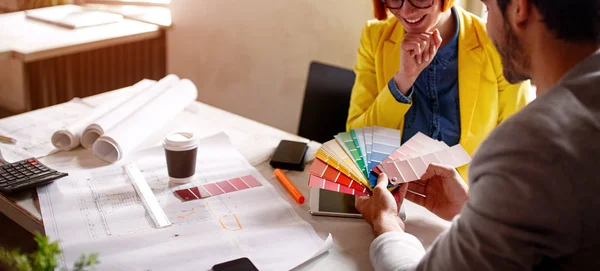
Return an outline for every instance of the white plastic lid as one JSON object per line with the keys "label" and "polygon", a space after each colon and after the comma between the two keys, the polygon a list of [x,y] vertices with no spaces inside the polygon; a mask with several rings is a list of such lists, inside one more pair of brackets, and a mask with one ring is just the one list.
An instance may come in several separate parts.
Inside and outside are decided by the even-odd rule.
{"label": "white plastic lid", "polygon": [[193,133],[185,132],[175,132],[167,135],[163,141],[163,145],[165,149],[173,151],[184,151],[193,149],[197,147],[198,141],[196,137]]}

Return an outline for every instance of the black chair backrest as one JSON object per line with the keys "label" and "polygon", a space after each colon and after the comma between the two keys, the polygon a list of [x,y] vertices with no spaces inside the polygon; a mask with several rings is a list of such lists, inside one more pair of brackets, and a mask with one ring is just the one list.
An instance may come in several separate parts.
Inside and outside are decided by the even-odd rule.
{"label": "black chair backrest", "polygon": [[305,94],[298,133],[301,136],[322,143],[330,140],[339,133],[344,132],[348,113],[351,92],[355,79],[355,75],[353,71],[313,61],[310,65],[309,73],[305,90]]}

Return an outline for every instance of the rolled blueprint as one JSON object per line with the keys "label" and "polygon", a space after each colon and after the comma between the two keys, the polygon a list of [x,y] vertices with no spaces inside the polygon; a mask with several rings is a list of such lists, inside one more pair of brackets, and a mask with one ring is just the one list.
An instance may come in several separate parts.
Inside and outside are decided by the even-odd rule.
{"label": "rolled blueprint", "polygon": [[102,116],[92,123],[88,123],[81,137],[81,144],[86,148],[91,148],[96,140],[107,131],[118,125],[121,122],[137,112],[143,107],[175,85],[180,81],[179,77],[171,74],[165,77],[139,95],[122,104],[110,112]]}
{"label": "rolled blueprint", "polygon": [[120,98],[101,105],[97,107],[87,116],[78,121],[67,126],[60,130],[54,132],[51,138],[52,144],[59,150],[67,151],[76,148],[80,143],[80,138],[87,126],[114,109],[136,96],[155,83],[151,80],[144,79],[128,89],[120,90],[121,94]]}
{"label": "rolled blueprint", "polygon": [[137,148],[148,136],[150,136],[181,112],[190,104],[196,100],[197,96],[197,89],[193,83],[187,79],[182,79],[178,84],[164,92],[124,120],[98,138],[93,146],[93,152],[99,158],[110,163],[118,161],[126,155]]}

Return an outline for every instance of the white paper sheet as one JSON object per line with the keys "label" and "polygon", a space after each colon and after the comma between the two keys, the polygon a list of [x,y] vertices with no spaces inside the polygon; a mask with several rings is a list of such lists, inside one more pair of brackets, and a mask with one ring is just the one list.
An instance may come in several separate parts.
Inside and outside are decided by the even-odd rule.
{"label": "white paper sheet", "polygon": [[89,124],[85,129],[81,138],[81,144],[86,148],[92,148],[93,145],[98,138],[108,131],[114,128],[124,120],[133,115],[149,103],[175,85],[179,83],[179,77],[171,74],[165,77],[135,97],[119,105],[118,107]]}
{"label": "white paper sheet", "polygon": [[4,144],[0,143],[0,147],[6,159],[11,162],[32,157],[41,157],[56,151],[51,141],[51,135],[56,131],[65,127],[88,114],[94,109],[77,98],[68,102],[34,111],[6,118],[0,120],[0,135],[12,137],[17,140],[17,144]]}
{"label": "white paper sheet", "polygon": [[314,151],[320,147],[320,143],[316,143],[310,144],[308,140],[300,137],[274,128],[258,122],[246,119],[223,110],[213,107],[209,105],[196,102],[190,105],[176,117],[147,139],[141,144],[144,146],[160,145],[167,133],[178,131],[192,132],[201,138],[209,136],[223,131],[227,134],[235,148],[253,165],[257,165],[263,162],[268,161],[281,140],[284,139],[309,143],[309,146],[313,146],[312,152],[307,151],[306,162],[314,158]]}
{"label": "white paper sheet", "polygon": [[28,19],[36,20],[71,29],[75,29],[119,22],[124,18],[123,15],[109,12],[90,9],[74,5],[61,5],[50,7],[30,10],[26,10],[25,14]]}
{"label": "white paper sheet", "polygon": [[127,154],[133,151],[149,136],[175,117],[197,98],[197,90],[194,84],[188,79],[183,79],[173,86],[146,104],[128,117],[124,119],[97,139],[93,146],[93,151],[96,156],[101,159],[108,162],[115,162],[120,160]]}
{"label": "white paper sheet", "polygon": [[[207,270],[215,264],[246,256],[261,270],[288,270],[331,247],[331,241],[325,242],[319,238],[313,228],[296,214],[290,204],[281,198],[275,189],[234,149],[226,136],[221,134],[200,141],[197,163],[197,177],[193,182],[198,184],[251,174],[261,182],[264,186],[200,200],[183,202],[172,194],[178,187],[169,187],[163,148],[156,147],[140,151],[120,163],[97,167],[99,161],[79,149],[76,157],[62,153],[46,158],[43,162],[61,170],[69,172],[70,176],[38,190],[46,234],[53,240],[60,240],[60,247],[64,252],[61,262],[63,266],[71,266],[81,253],[100,252],[100,270]],[[134,160],[139,166],[162,207],[174,225],[163,229],[154,229],[143,208],[121,165]]]}
{"label": "white paper sheet", "polygon": [[307,259],[300,264],[296,266],[293,268],[291,269],[294,269],[307,262],[312,260],[327,252],[334,247],[333,236],[332,238],[331,232],[326,239],[323,245],[312,255]]}
{"label": "white paper sheet", "polygon": [[108,113],[114,110],[119,106],[126,103],[134,97],[137,97],[142,91],[155,84],[155,81],[145,79],[130,87],[118,91],[121,92],[119,99],[112,100],[95,108],[88,114],[57,131],[52,135],[51,140],[52,144],[59,150],[67,151],[76,148],[80,143],[80,138],[87,126],[103,117]]}

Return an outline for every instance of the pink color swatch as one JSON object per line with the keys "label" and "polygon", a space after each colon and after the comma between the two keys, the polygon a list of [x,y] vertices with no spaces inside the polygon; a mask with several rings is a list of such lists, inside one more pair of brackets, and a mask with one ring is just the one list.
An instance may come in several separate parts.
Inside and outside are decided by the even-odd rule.
{"label": "pink color swatch", "polygon": [[455,146],[439,151],[418,157],[405,160],[395,160],[391,162],[380,164],[382,172],[386,173],[392,184],[395,185],[418,180],[425,172],[429,164],[434,163],[446,165],[456,168],[464,165],[470,162],[471,158],[462,147],[461,145],[455,145]]}
{"label": "pink color swatch", "polygon": [[262,185],[256,178],[251,175],[232,179],[231,180],[221,181],[214,183],[210,183],[199,186],[175,191],[178,196],[185,201],[200,199],[232,192],[248,189],[250,188],[262,186]]}
{"label": "pink color swatch", "polygon": [[313,175],[310,175],[309,182],[308,186],[333,191],[351,195],[360,196],[367,196],[368,194],[364,192],[357,190],[341,185],[338,183],[334,183]]}

